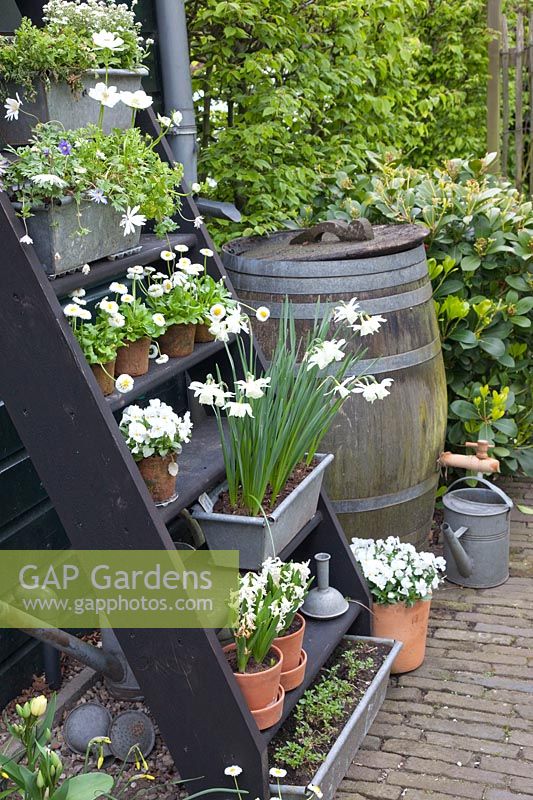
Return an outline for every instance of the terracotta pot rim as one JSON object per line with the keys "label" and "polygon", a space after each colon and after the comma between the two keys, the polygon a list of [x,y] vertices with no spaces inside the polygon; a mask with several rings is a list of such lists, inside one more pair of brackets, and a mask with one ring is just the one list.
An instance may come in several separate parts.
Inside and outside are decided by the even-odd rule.
{"label": "terracotta pot rim", "polygon": [[404,609],[409,610],[415,607],[420,603],[429,603],[433,600],[433,596],[429,596],[415,601],[412,605],[407,605],[405,601],[401,601],[388,603],[378,603],[374,599],[372,605],[381,608],[390,608],[402,606]]}
{"label": "terracotta pot rim", "polygon": [[298,611],[294,618],[298,617],[301,621],[301,626],[295,631],[290,634],[285,634],[277,637],[274,641],[281,640],[284,642],[286,642],[294,638],[296,638],[302,634],[302,629],[305,629],[306,623],[305,618]]}
{"label": "terracotta pot rim", "polygon": [[[259,672],[251,673],[243,672],[245,673],[235,672],[232,674],[239,676],[239,679],[244,679],[246,680],[253,679],[258,675],[265,675],[279,668],[280,665],[283,666],[283,653],[276,645],[270,645],[269,654],[273,649],[278,657],[278,661],[272,666]],[[223,647],[223,652],[226,653],[231,652],[237,648],[234,642]]]}
{"label": "terracotta pot rim", "polygon": [[[250,711],[259,729],[260,730],[264,730],[276,724],[281,718],[285,697],[285,690],[281,684],[280,684],[278,688],[275,700],[263,708],[252,710]],[[261,718],[265,716],[267,714],[267,724],[263,723]]]}
{"label": "terracotta pot rim", "polygon": [[285,672],[282,671],[282,678],[291,676],[307,664],[308,657],[306,651],[302,647],[299,660],[298,665],[294,668]]}

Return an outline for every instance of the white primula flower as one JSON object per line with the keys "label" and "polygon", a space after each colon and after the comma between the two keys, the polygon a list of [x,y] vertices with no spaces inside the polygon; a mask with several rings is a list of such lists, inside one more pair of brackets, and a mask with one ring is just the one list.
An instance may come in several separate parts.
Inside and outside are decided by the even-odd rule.
{"label": "white primula flower", "polygon": [[222,320],[226,313],[226,307],[221,303],[217,303],[210,307],[209,314],[210,318],[214,320]]}
{"label": "white primula flower", "polygon": [[343,339],[338,340],[334,339],[328,341],[324,341],[314,347],[310,352],[306,353],[305,357],[308,362],[307,367],[308,371],[316,366],[320,369],[324,369],[333,362],[341,361],[346,355],[341,349],[347,340]]}
{"label": "white primula flower", "polygon": [[104,82],[99,82],[88,91],[88,95],[93,99],[99,102],[106,107],[113,108],[120,100],[120,94],[116,86],[107,86]]}
{"label": "white primula flower", "polygon": [[132,207],[131,209],[129,205],[120,222],[120,226],[124,228],[124,236],[135,233],[135,227],[142,227],[146,222],[146,216],[138,213],[140,209],[139,205]]}
{"label": "white primula flower", "polygon": [[343,302],[334,309],[334,320],[338,322],[346,321],[349,325],[353,325],[360,318],[359,303],[356,302],[356,298],[354,297],[347,303]]}
{"label": "white primula flower", "polygon": [[255,316],[257,320],[261,322],[265,322],[269,319],[270,315],[270,309],[265,306],[261,306],[257,308]]}
{"label": "white primula flower", "polygon": [[240,387],[242,393],[247,397],[253,399],[258,399],[264,396],[264,390],[269,386],[271,379],[270,377],[266,378],[256,378],[252,375],[248,373],[246,380],[240,380],[236,381],[236,385]]}
{"label": "white primula flower", "polygon": [[170,117],[166,116],[164,116],[158,113],[157,116],[157,120],[160,126],[166,128],[170,127],[172,123]]}
{"label": "white primula flower", "polygon": [[174,461],[172,461],[168,466],[168,472],[172,477],[176,477],[178,475],[179,469],[178,464]]}
{"label": "white primula flower", "polygon": [[132,304],[135,302],[135,298],[132,294],[126,293],[121,296],[121,303]]}
{"label": "white primula flower", "polygon": [[116,315],[119,311],[119,307],[117,302],[113,301],[109,301],[107,298],[103,298],[98,307],[104,312],[110,315]]}
{"label": "white primula flower", "polygon": [[372,335],[380,330],[381,324],[387,321],[386,319],[379,315],[373,316],[362,314],[360,316],[360,322],[352,325],[352,329],[356,332],[358,331],[361,336]]}
{"label": "white primula flower", "polygon": [[206,257],[212,257],[214,254],[212,250],[208,248],[203,248],[199,250],[200,254]]}
{"label": "white primula flower", "polygon": [[92,40],[94,45],[99,49],[108,49],[113,51],[117,51],[121,50],[124,43],[124,40],[111,31],[101,30],[101,31],[92,33]]}
{"label": "white primula flower", "polygon": [[236,417],[243,418],[246,416],[253,418],[252,406],[248,403],[240,401],[229,401],[224,407],[230,417]]}
{"label": "white primula flower", "polygon": [[152,315],[152,322],[159,327],[165,327],[166,323],[166,321],[164,315],[160,313],[156,313]]}
{"label": "white primula flower", "polygon": [[224,771],[224,774],[228,776],[235,777],[239,776],[242,772],[242,768],[240,766],[236,765],[231,765],[233,766],[226,767]]}
{"label": "white primula flower", "polygon": [[227,399],[234,396],[233,394],[224,390],[223,386],[214,381],[211,376],[208,376],[205,383],[198,381],[192,381],[188,389],[194,392],[194,397],[198,399],[200,404],[221,407],[225,405]]}
{"label": "white primula flower", "polygon": [[175,253],[169,250],[162,250],[160,253],[160,258],[165,261],[169,262],[175,259],[176,257]]}
{"label": "white primula flower", "polygon": [[128,393],[133,389],[134,385],[134,380],[130,375],[126,374],[122,374],[116,379],[115,384],[116,389],[121,393]]}
{"label": "white primula flower", "polygon": [[168,362],[169,360],[169,356],[165,354],[161,354],[160,356],[155,359],[155,363],[158,364],[164,364]]}
{"label": "white primula flower", "polygon": [[125,284],[118,282],[114,281],[109,285],[109,290],[120,295],[124,295],[128,293],[128,289]]}
{"label": "white primula flower", "polygon": [[120,99],[122,103],[136,110],[142,110],[150,107],[153,102],[153,98],[146,94],[145,90],[138,90],[134,92],[126,91],[120,91]]}
{"label": "white primula flower", "polygon": [[33,240],[27,233],[19,239],[20,243],[31,245],[33,244]]}
{"label": "white primula flower", "polygon": [[44,173],[42,174],[37,174],[31,177],[32,182],[39,186],[56,186],[60,188],[63,188],[67,186],[67,182],[58,176],[53,174]]}
{"label": "white primula flower", "polygon": [[9,121],[18,120],[20,110],[23,104],[18,93],[16,93],[15,98],[6,98],[4,105],[4,107],[6,110],[5,118]]}

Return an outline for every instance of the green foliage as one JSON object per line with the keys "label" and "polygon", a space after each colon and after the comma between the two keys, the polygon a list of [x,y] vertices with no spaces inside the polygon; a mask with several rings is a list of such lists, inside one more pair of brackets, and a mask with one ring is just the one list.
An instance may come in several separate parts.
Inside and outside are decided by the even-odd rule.
{"label": "green foliage", "polygon": [[[511,471],[519,468],[533,475],[532,344],[531,311],[533,307],[533,204],[522,199],[511,184],[489,173],[491,158],[449,161],[431,173],[398,165],[392,160],[383,160],[370,153],[376,171],[370,176],[358,175],[356,169],[339,172],[324,193],[318,216],[349,219],[362,215],[376,221],[420,223],[429,229],[426,245],[443,348],[451,407],[448,439],[454,446],[484,432],[497,446],[495,453]],[[495,402],[494,389],[499,399],[506,389],[505,418],[494,417],[495,408],[501,411],[501,401]],[[475,414],[466,415],[466,407],[475,398],[481,398]],[[489,391],[491,400],[482,401],[482,392]]]}
{"label": "green foliage", "polygon": [[[114,360],[121,338],[120,333],[120,329],[111,327],[109,323],[109,319],[108,315],[100,314],[95,323],[84,323],[77,325],[74,329],[74,333],[89,364],[105,364]],[[77,318],[70,318],[74,321]]]}
{"label": "green foliage", "polygon": [[235,305],[231,295],[222,279],[215,281],[213,277],[206,273],[194,282],[194,291],[198,302],[201,308],[202,320],[208,321],[210,309],[216,304],[220,303],[227,307],[231,307]]}
{"label": "green foliage", "polygon": [[[146,303],[153,313],[160,313],[164,316],[167,326],[178,324],[195,324],[202,320],[202,311],[201,307],[193,293],[182,287],[176,286],[170,291],[159,296],[146,295]],[[152,284],[153,287],[158,284]]]}

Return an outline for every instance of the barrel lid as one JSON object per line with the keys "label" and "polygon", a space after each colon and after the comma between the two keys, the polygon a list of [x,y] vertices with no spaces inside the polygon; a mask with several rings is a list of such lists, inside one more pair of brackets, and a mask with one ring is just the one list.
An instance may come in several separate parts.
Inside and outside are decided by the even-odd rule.
{"label": "barrel lid", "polygon": [[368,258],[391,254],[415,248],[421,244],[429,233],[428,229],[419,225],[400,224],[396,225],[381,225],[371,226],[374,238],[361,241],[341,241],[335,233],[325,232],[321,241],[309,242],[302,244],[291,244],[292,240],[298,236],[304,229],[278,232],[270,235],[240,238],[224,245],[223,250],[230,255],[252,259],[275,261],[324,261],[357,258]]}

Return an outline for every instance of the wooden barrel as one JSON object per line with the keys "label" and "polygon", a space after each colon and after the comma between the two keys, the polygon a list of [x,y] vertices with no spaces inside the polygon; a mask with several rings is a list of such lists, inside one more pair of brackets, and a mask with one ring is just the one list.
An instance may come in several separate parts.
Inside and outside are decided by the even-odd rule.
{"label": "wooden barrel", "polygon": [[429,535],[438,480],[437,459],[444,443],[447,413],[447,394],[442,352],[423,242],[426,229],[410,225],[374,227],[374,240],[362,242],[324,242],[306,245],[290,245],[295,232],[280,232],[271,236],[239,239],[224,246],[223,261],[239,297],[251,306],[268,305],[272,313],[269,322],[254,324],[254,334],[269,358],[276,340],[278,322],[284,297],[291,298],[298,331],[304,334],[312,324],[318,298],[323,309],[356,296],[362,309],[371,314],[381,314],[387,321],[378,333],[355,341],[368,349],[357,369],[366,368],[379,379],[393,377],[390,397],[370,405],[357,394],[347,400],[320,449],[336,454],[326,476],[326,486],[347,537],[358,536],[377,538],[398,534],[402,540],[422,546]]}

